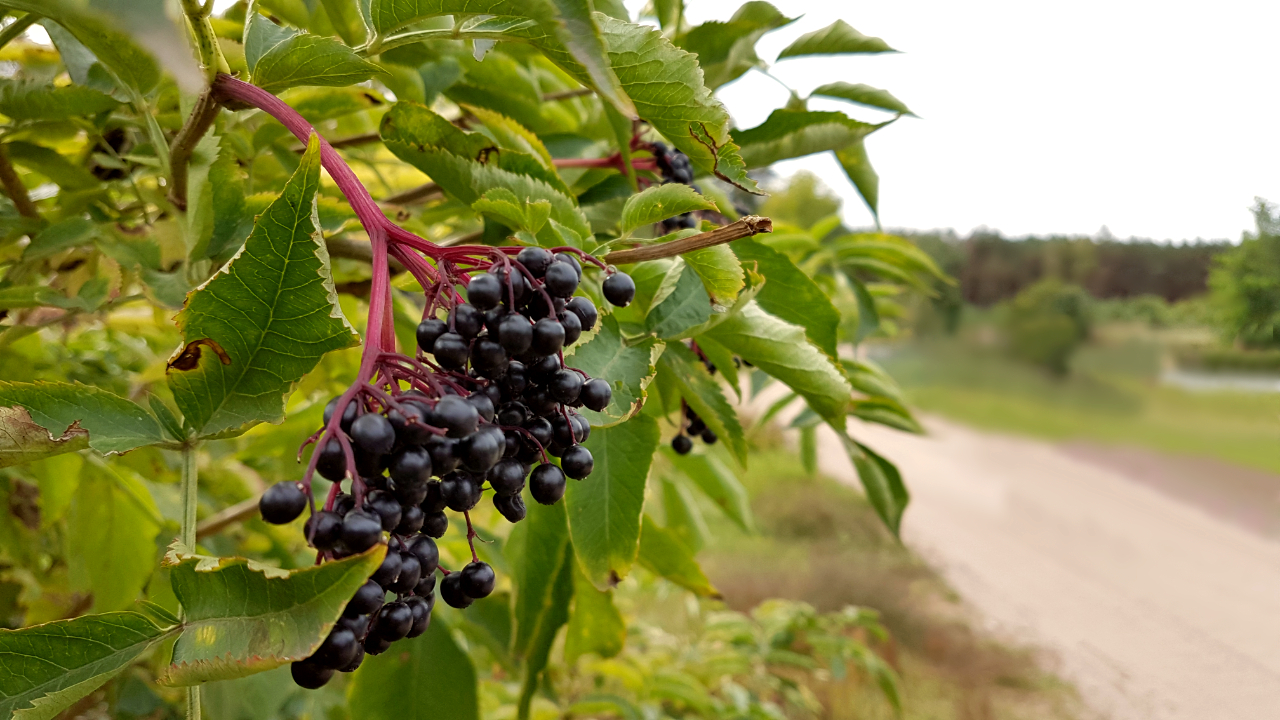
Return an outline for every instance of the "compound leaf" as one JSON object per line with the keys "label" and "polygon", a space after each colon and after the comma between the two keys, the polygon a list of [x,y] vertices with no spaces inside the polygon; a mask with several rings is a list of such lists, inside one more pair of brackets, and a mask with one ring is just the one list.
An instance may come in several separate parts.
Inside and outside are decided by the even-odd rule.
{"label": "compound leaf", "polygon": [[328,254],[320,234],[315,200],[320,170],[318,143],[313,134],[300,165],[279,196],[259,218],[242,250],[214,277],[188,296],[186,306],[176,319],[185,341],[184,349],[170,362],[167,375],[176,400],[191,428],[206,436],[237,431],[259,421],[279,422],[284,416],[284,402],[295,382],[312,369],[326,352],[355,345],[359,338],[342,315],[330,273]]}
{"label": "compound leaf", "polygon": [[666,455],[680,472],[686,476],[736,524],[745,531],[754,532],[754,523],[747,491],[732,471],[712,455],[699,453],[680,456],[669,449],[663,449]]}
{"label": "compound leaf", "polygon": [[355,592],[381,564],[387,548],[380,544],[362,554],[316,566],[287,571],[242,558],[219,558],[195,555],[175,544],[165,558],[174,592],[186,613],[182,631],[174,646],[172,661],[160,681],[169,685],[187,685],[246,676],[308,657],[321,643]]}
{"label": "compound leaf", "polygon": [[854,185],[872,213],[878,219],[878,200],[879,178],[875,170],[870,163],[866,150],[864,140],[859,140],[836,151],[836,157],[847,176]]}
{"label": "compound leaf", "polygon": [[91,116],[115,108],[120,103],[105,93],[80,85],[57,86],[26,81],[5,79],[0,84],[0,113],[14,120],[60,120],[78,116]]}
{"label": "compound leaf", "polygon": [[564,651],[566,664],[573,667],[577,658],[588,653],[594,653],[604,658],[612,657],[621,652],[626,638],[626,624],[621,614],[613,602],[613,590],[602,591],[595,588],[585,576],[578,565],[574,563],[573,606],[569,619]]}
{"label": "compound leaf", "polygon": [[159,513],[145,485],[125,468],[108,468],[99,463],[87,463],[82,472],[80,482],[70,504],[66,533],[68,573],[72,588],[91,593],[95,611],[125,610],[137,599],[154,572],[156,540],[161,528]]}

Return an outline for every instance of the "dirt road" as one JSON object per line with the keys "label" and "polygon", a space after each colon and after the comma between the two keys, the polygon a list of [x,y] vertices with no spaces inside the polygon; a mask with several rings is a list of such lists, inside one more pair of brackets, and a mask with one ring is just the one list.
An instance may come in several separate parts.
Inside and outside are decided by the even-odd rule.
{"label": "dirt road", "polygon": [[[1101,717],[1125,720],[1274,720],[1280,717],[1280,543],[1185,493],[1168,492],[1123,464],[1088,457],[1078,449],[983,433],[932,419],[929,437],[916,437],[868,425],[855,429],[856,436],[898,464],[914,496],[903,526],[906,541],[934,563],[998,633],[1042,646],[1058,657],[1060,674],[1075,683],[1087,704]],[[856,484],[855,473],[832,433],[819,444],[823,471]],[[1203,486],[1213,487],[1219,478],[1204,477]],[[1280,492],[1278,479],[1268,505]]]}

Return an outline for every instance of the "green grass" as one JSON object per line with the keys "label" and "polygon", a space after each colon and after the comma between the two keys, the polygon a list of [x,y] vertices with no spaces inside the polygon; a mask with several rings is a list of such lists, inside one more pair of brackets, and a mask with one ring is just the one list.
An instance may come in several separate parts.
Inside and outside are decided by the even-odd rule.
{"label": "green grass", "polygon": [[900,345],[881,363],[901,383],[914,407],[980,428],[1021,433],[1053,440],[1086,439],[1111,444],[1140,446],[1168,453],[1209,457],[1248,467],[1280,473],[1280,395],[1221,391],[1196,392],[1160,385],[1155,378],[1158,347],[1133,341],[1085,349],[1075,360],[1071,376],[1059,379],[1001,356],[998,352],[958,340],[933,340]]}

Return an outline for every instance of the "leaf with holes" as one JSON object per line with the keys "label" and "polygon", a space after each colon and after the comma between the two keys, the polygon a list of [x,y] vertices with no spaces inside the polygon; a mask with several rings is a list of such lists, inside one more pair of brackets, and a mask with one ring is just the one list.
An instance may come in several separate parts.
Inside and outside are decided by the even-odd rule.
{"label": "leaf with holes", "polygon": [[381,564],[387,548],[380,544],[360,555],[297,570],[285,570],[242,558],[217,558],[191,554],[175,543],[165,558],[173,591],[186,613],[182,631],[174,646],[172,661],[161,679],[164,684],[182,686],[246,676],[308,657],[320,645],[355,592]]}
{"label": "leaf with holes", "polygon": [[319,146],[314,134],[296,173],[287,182],[281,195],[261,214],[241,252],[215,276],[188,296],[186,306],[176,319],[186,344],[168,365],[168,382],[188,424],[203,437],[237,432],[261,421],[278,422],[284,418],[284,402],[295,382],[312,369],[326,352],[356,345],[359,338],[340,312],[329,268],[329,258],[319,230],[315,199],[319,181]]}

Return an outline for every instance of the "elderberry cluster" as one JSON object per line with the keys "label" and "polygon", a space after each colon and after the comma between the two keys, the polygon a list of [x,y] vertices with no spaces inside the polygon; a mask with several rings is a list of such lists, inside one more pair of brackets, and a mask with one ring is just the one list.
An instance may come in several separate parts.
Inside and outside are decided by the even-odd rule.
{"label": "elderberry cluster", "polygon": [[[446,509],[464,514],[470,544],[475,536],[468,513],[489,489],[497,511],[513,524],[527,516],[522,492],[527,482],[532,499],[549,506],[565,495],[566,477],[582,480],[595,467],[591,452],[581,444],[590,435],[590,424],[575,409],[603,410],[611,400],[610,384],[563,365],[562,351],[597,323],[598,311],[589,298],[575,295],[583,272],[575,256],[529,247],[467,280],[467,302],[458,297],[444,318],[428,316],[417,328],[419,359],[390,355],[379,382],[330,401],[323,416],[327,428],[341,408],[337,434],[316,433],[323,443],[313,459],[315,472],[334,483],[322,510],[313,514],[304,526],[308,542],[327,561],[367,551],[390,534],[385,560],[347,605],[340,620],[313,655],[292,665],[295,683],[310,690],[325,685],[335,672],[350,672],[358,668],[366,654],[381,654],[394,642],[426,632],[436,597],[436,570],[442,572],[438,593],[448,605],[460,609],[492,593],[497,579],[491,566],[475,558],[458,572],[440,568],[437,542],[451,524]],[[268,489],[259,505],[264,520],[278,525],[294,521],[309,504],[309,488],[301,482],[280,482]],[[612,305],[625,306],[635,297],[635,284],[625,273],[613,272],[603,283],[603,294]]]}
{"label": "elderberry cluster", "polygon": [[[652,151],[656,163],[662,175],[663,183],[674,182],[693,186],[695,190],[701,191],[693,184],[694,172],[692,163],[686,154],[678,149],[669,147],[661,142],[653,142]],[[698,227],[698,221],[693,213],[685,213],[660,222],[660,230],[664,235],[678,230]]]}
{"label": "elderberry cluster", "polygon": [[680,431],[671,441],[671,445],[674,451],[682,455],[688,454],[693,448],[692,437],[699,437],[708,445],[717,443],[718,437],[693,410],[686,405],[684,409],[684,416]]}

